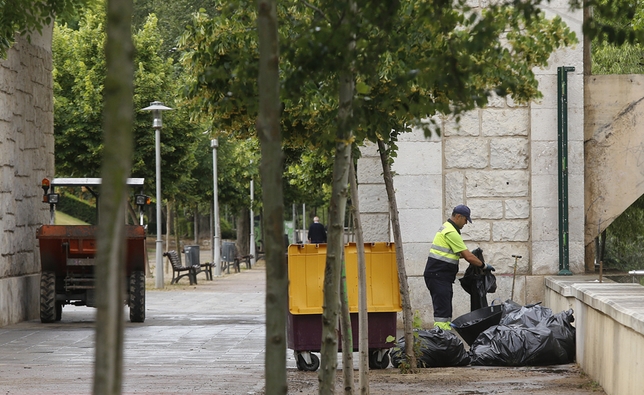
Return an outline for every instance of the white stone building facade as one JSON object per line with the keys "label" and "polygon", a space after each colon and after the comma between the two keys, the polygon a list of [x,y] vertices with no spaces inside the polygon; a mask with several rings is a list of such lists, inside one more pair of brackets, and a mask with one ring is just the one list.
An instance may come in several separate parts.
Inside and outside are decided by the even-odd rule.
{"label": "white stone building facade", "polygon": [[[436,232],[457,204],[466,204],[471,208],[473,224],[464,226],[463,235],[469,250],[482,247],[486,262],[495,266],[498,288],[496,294],[488,294],[488,301],[513,299],[522,304],[541,302],[544,296],[544,276],[559,273],[559,253],[557,67],[561,66],[574,67],[574,72],[568,72],[568,154],[569,254],[570,270],[575,274],[584,272],[584,80],[582,35],[581,31],[582,11],[570,12],[566,0],[551,1],[545,11],[550,15],[559,14],[576,34],[581,43],[552,54],[548,68],[534,70],[544,99],[521,106],[516,104],[509,98],[494,98],[487,107],[465,114],[459,124],[447,119],[442,123],[443,135],[426,138],[420,130],[400,136],[398,154],[392,167],[402,233],[404,254],[413,310],[418,311],[426,324],[433,322],[431,299],[422,277],[430,245]],[[362,148],[362,157],[358,163],[359,201],[366,242],[393,241],[380,159],[374,144]],[[470,311],[469,296],[456,280],[454,287],[454,318]],[[468,263],[461,260],[460,279]],[[515,276],[515,259],[511,255],[519,255]],[[471,5],[480,6],[486,1],[482,0]]]}
{"label": "white stone building facade", "polygon": [[30,44],[24,37],[17,37],[16,43],[8,52],[7,59],[0,59],[0,327],[11,323],[38,318],[39,308],[40,268],[39,252],[37,248],[36,231],[37,227],[48,221],[48,206],[42,203],[43,192],[40,186],[42,178],[53,176],[54,164],[52,57],[51,48],[52,26],[43,29],[43,35],[32,35]]}

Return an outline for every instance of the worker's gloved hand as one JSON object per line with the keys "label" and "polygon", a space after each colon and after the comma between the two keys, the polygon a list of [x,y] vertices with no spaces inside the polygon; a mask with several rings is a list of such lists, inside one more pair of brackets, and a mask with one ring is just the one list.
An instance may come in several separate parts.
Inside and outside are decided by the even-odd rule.
{"label": "worker's gloved hand", "polygon": [[483,270],[495,271],[494,267],[489,264],[484,264]]}

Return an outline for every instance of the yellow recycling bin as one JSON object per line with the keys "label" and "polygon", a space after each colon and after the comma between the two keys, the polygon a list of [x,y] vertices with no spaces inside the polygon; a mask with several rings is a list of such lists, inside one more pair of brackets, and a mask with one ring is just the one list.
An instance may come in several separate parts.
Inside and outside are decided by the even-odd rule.
{"label": "yellow recycling bin", "polygon": [[[289,310],[287,326],[288,338],[288,347],[295,351],[298,370],[316,371],[319,366],[319,360],[312,352],[321,349],[324,274],[326,263],[326,244],[293,244],[288,247]],[[369,353],[370,367],[374,369],[386,368],[389,363],[388,350],[394,344],[386,341],[388,336],[396,336],[396,313],[402,310],[394,243],[365,243]],[[359,298],[358,263],[357,245],[349,242],[344,249],[348,296],[353,336],[353,349],[358,350],[358,302]]]}

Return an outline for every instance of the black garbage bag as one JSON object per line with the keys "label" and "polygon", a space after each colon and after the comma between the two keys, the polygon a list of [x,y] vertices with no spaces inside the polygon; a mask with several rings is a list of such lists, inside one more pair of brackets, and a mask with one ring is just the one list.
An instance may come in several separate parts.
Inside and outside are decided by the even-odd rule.
{"label": "black garbage bag", "polygon": [[552,332],[554,337],[559,344],[566,352],[568,363],[574,362],[576,358],[576,329],[571,325],[574,321],[573,310],[569,308],[569,310],[558,313],[548,318],[543,322],[539,324],[549,328]]}
{"label": "black garbage bag", "polygon": [[[470,303],[471,301],[470,312],[488,306],[487,297],[487,293],[494,293],[496,290],[496,278],[490,270],[484,271],[482,268],[471,265],[469,265],[465,272],[464,277],[459,279],[462,287],[466,292],[470,294]],[[471,252],[484,263],[483,252],[481,248],[477,248]]]}
{"label": "black garbage bag", "polygon": [[508,300],[502,304],[503,314],[499,325],[534,327],[547,319],[553,315],[552,310],[546,307],[541,306],[539,301],[539,303],[522,306],[510,300]]}
{"label": "black garbage bag", "polygon": [[[420,330],[414,333],[415,337],[415,341],[419,343],[419,352],[417,356],[417,367],[421,368],[428,367],[441,367],[464,366],[470,364],[470,358],[460,338],[455,334],[450,331],[445,331],[437,327],[430,330]],[[402,362],[406,360],[405,349],[405,342],[404,337],[401,337],[390,351],[392,365],[397,368]]]}
{"label": "black garbage bag", "polygon": [[481,332],[491,327],[499,324],[502,316],[502,305],[493,305],[478,309],[460,316],[455,319],[451,322],[451,325],[467,344],[471,345],[476,339]]}
{"label": "black garbage bag", "polygon": [[529,327],[498,325],[490,328],[481,333],[471,346],[469,352],[472,365],[485,366],[539,366],[569,363],[568,354],[554,335],[552,330],[544,325]]}

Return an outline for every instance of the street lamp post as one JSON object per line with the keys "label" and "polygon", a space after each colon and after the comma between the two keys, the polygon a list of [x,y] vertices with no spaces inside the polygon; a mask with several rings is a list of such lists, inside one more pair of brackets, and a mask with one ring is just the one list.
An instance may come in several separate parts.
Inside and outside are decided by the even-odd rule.
{"label": "street lamp post", "polygon": [[[251,174],[250,187],[250,203],[251,201],[250,209],[250,255],[251,267],[253,267],[256,261],[255,241],[254,226],[254,212],[253,208],[254,198],[254,181]],[[252,166],[252,160],[251,163]]]}
{"label": "street lamp post", "polygon": [[220,255],[220,224],[218,200],[218,188],[217,165],[217,156],[218,140],[215,138],[211,140],[211,144],[213,155],[213,211],[214,223],[213,252],[212,257],[215,268],[215,276],[221,276]]}
{"label": "street lamp post", "polygon": [[162,255],[163,242],[162,241],[161,198],[161,171],[160,166],[161,162],[160,149],[160,132],[162,128],[162,111],[171,110],[171,108],[164,106],[162,102],[155,101],[150,103],[150,106],[142,109],[142,111],[152,111],[153,117],[153,127],[155,130],[155,145],[156,179],[156,216],[157,228],[156,251],[156,255],[155,284],[156,288],[163,288],[164,286]]}

